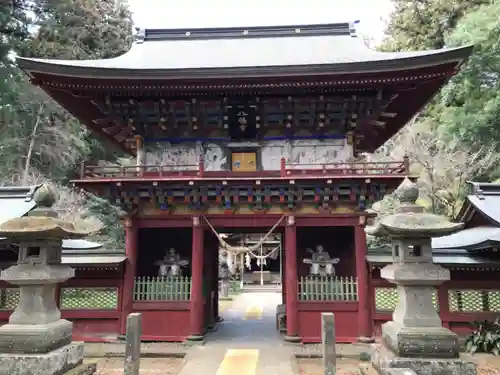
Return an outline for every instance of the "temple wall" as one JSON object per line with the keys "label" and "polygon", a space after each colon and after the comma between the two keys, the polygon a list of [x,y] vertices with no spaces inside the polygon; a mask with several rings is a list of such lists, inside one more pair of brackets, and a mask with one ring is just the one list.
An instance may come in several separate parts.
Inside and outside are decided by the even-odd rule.
{"label": "temple wall", "polygon": [[238,142],[224,143],[198,142],[178,144],[162,143],[153,149],[149,149],[146,156],[145,165],[161,165],[170,167],[174,170],[179,169],[196,169],[202,154],[205,162],[205,171],[222,171],[231,169],[231,152],[257,152],[257,170],[280,170],[280,160],[283,156],[288,163],[299,164],[309,169],[321,168],[321,164],[344,162],[352,156],[352,146],[347,144],[345,139],[333,139],[331,140],[304,140],[282,141]]}

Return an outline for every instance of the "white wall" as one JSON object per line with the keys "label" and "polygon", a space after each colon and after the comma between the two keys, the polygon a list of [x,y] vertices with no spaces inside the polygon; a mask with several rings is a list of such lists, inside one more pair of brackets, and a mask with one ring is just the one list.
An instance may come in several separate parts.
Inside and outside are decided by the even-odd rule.
{"label": "white wall", "polygon": [[[289,164],[296,164],[295,169],[300,165],[308,169],[321,168],[321,164],[336,163],[341,163],[352,157],[352,146],[348,145],[344,139],[336,140],[305,140],[283,141],[264,141],[257,143],[261,148],[260,160],[263,170],[280,170],[280,160],[283,156]],[[146,165],[161,165],[166,166],[165,170],[196,170],[200,156],[204,155],[205,170],[209,171],[230,170],[230,152],[226,147],[213,143],[198,143],[173,145],[165,142],[157,149],[146,154]],[[230,145],[237,146],[236,142]]]}

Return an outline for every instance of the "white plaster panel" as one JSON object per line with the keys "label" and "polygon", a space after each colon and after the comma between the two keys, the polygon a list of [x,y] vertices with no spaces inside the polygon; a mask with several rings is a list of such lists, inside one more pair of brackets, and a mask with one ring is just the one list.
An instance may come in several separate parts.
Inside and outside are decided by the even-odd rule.
{"label": "white plaster panel", "polygon": [[177,145],[173,145],[169,143],[163,143],[159,149],[147,153],[146,160],[146,164],[151,166],[155,165],[164,166],[164,170],[196,170],[202,154],[203,155],[205,164],[205,170],[210,171],[217,171],[222,170],[227,160],[223,150],[219,145],[211,143],[203,145],[200,141],[195,143],[186,143]]}
{"label": "white plaster panel", "polygon": [[150,166],[162,165],[164,170],[196,170],[198,164],[200,152],[199,148],[196,143],[173,145],[169,143],[163,143],[159,149],[147,153],[146,158],[146,164]]}
{"label": "white plaster panel", "polygon": [[341,163],[352,157],[352,146],[348,145],[344,139],[339,140],[307,140],[285,141],[279,141],[269,142],[263,145],[262,150],[262,161],[263,169],[268,170],[276,170],[280,169],[280,160],[283,156],[287,163],[293,163],[295,168],[320,169],[322,164],[337,163]]}
{"label": "white plaster panel", "polygon": [[[260,158],[263,170],[280,170],[280,158],[284,157],[288,164],[292,164],[292,168],[320,169],[322,164],[341,163],[352,157],[352,146],[348,145],[344,139],[337,140],[324,140],[264,141],[260,143],[261,151]],[[228,168],[228,158],[229,152],[225,147],[218,144],[197,142],[197,143],[174,145],[165,142],[161,148],[147,153],[146,160],[146,165],[163,165],[165,170],[196,170],[201,154],[204,158],[205,170],[210,171],[220,171]],[[246,146],[242,143],[241,147]]]}
{"label": "white plaster panel", "polygon": [[219,171],[224,170],[227,163],[227,158],[223,149],[223,148],[216,144],[210,143],[205,146],[204,153],[204,166],[206,171]]}

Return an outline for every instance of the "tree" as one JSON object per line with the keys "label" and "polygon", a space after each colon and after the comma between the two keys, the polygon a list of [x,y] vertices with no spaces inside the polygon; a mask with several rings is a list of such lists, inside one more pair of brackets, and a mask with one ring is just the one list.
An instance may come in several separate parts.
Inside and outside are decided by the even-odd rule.
{"label": "tree", "polygon": [[500,144],[500,132],[497,131],[500,118],[500,46],[497,38],[500,31],[500,1],[496,0],[491,4],[480,7],[463,18],[448,38],[447,43],[451,46],[474,44],[474,52],[466,64],[443,91],[441,98],[441,103],[443,110],[439,118],[440,124],[440,135],[445,139],[451,134],[462,139],[470,147],[483,144]]}
{"label": "tree", "polygon": [[490,0],[470,0],[466,1],[456,0],[393,0],[394,9],[390,17],[390,21],[386,31],[387,36],[381,47],[382,50],[391,51],[404,51],[413,50],[436,49],[443,48],[446,44],[446,37],[455,27],[461,18],[470,11],[481,5],[490,3]]}
{"label": "tree", "polygon": [[30,13],[36,12],[38,7],[36,1],[22,0],[0,0],[0,67],[2,63],[4,63],[9,53],[30,36],[29,29],[31,25]]}
{"label": "tree", "polygon": [[[10,52],[15,52],[26,57],[81,59],[93,59],[114,57],[123,53],[129,49],[133,38],[131,15],[125,2],[117,0],[14,0],[11,12],[6,12],[4,6],[0,10],[0,41],[4,47],[4,60],[0,54],[0,87],[2,91],[0,98],[0,126],[3,131],[0,141],[0,175],[3,184],[13,185],[46,182],[55,184],[77,203],[73,204],[63,203],[62,207],[67,207],[69,215],[100,217],[110,216],[103,221],[108,223],[100,234],[120,246],[123,239],[118,230],[120,223],[116,220],[111,224],[117,209],[102,202],[101,213],[97,212],[96,204],[92,196],[85,195],[85,199],[75,199],[80,195],[64,185],[71,176],[75,176],[80,160],[104,157],[112,157],[81,124],[38,89],[32,86],[15,65]],[[30,31],[23,35],[19,31]]]}
{"label": "tree", "polygon": [[433,132],[429,132],[430,126],[425,122],[420,122],[416,119],[413,123],[409,124],[385,149],[379,151],[378,156],[381,160],[388,158],[401,159],[404,155],[408,156],[412,163],[412,173],[418,176],[418,183],[420,187],[422,203],[428,207],[429,211],[446,215],[452,219],[456,218],[466,194],[466,181],[487,178],[492,170],[500,161],[500,156],[496,151],[495,146],[481,146],[474,149],[464,148],[460,141],[452,139],[448,141],[443,141]]}
{"label": "tree", "polygon": [[129,50],[133,39],[133,24],[130,12],[125,1],[116,0],[39,0],[42,11],[37,19],[35,24],[39,27],[36,37],[22,47],[21,52],[24,56],[29,56],[64,59],[101,59],[115,57]]}

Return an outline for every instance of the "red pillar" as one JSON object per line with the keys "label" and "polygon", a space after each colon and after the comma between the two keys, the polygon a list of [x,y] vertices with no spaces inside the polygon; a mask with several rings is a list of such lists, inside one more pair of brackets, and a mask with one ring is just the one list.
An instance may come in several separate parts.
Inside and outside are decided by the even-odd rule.
{"label": "red pillar", "polygon": [[359,305],[358,316],[358,332],[359,340],[365,342],[372,342],[372,323],[370,297],[371,284],[366,260],[367,250],[366,236],[363,217],[358,225],[355,226],[355,247],[356,269],[358,284],[358,301]]}
{"label": "red pillar", "polygon": [[294,216],[288,216],[285,231],[285,249],[286,253],[285,258],[285,265],[286,295],[286,323],[287,333],[284,340],[291,342],[296,342],[300,341],[298,329],[298,292],[297,261],[296,236],[296,228]]}
{"label": "red pillar", "polygon": [[129,217],[124,220],[125,232],[125,247],[126,257],[125,268],[122,286],[121,314],[120,325],[120,334],[126,334],[126,322],[128,314],[132,313],[134,293],[134,283],[136,275],[137,254],[138,242],[138,230],[133,220]]}
{"label": "red pillar", "polygon": [[190,335],[187,340],[194,341],[202,341],[204,337],[204,307],[203,284],[203,272],[204,268],[203,249],[203,241],[204,231],[200,222],[200,218],[196,216],[197,217],[193,217],[192,238],[191,280],[191,290],[190,313]]}

